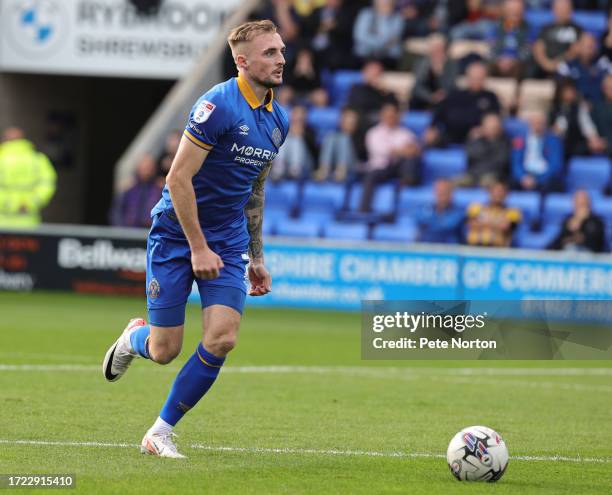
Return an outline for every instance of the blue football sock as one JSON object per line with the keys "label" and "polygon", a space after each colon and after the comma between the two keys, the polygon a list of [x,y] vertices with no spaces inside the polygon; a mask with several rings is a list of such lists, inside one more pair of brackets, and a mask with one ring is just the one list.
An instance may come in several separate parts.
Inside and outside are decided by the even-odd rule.
{"label": "blue football sock", "polygon": [[148,348],[149,337],[150,333],[150,329],[148,325],[137,328],[130,336],[131,345],[135,352],[143,358],[150,359]]}
{"label": "blue football sock", "polygon": [[226,358],[220,358],[208,352],[200,342],[195,353],[190,357],[177,376],[159,416],[169,424],[173,426],[183,417],[186,412],[196,405],[199,400],[203,397],[213,384]]}

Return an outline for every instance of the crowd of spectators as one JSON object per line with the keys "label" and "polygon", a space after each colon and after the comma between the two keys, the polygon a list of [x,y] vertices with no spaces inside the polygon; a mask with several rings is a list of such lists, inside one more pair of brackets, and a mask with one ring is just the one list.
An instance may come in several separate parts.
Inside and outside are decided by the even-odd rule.
{"label": "crowd of spectators", "polygon": [[[360,184],[362,193],[355,210],[365,214],[371,212],[372,200],[380,183],[394,184],[398,188],[424,185],[422,157],[425,150],[450,147],[464,150],[468,162],[464,173],[444,178],[434,184],[436,202],[416,214],[422,242],[463,242],[474,245],[513,246],[513,232],[527,221],[518,210],[504,206],[508,190],[535,191],[544,197],[551,192],[564,192],[569,158],[588,155],[612,157],[612,21],[608,21],[608,29],[598,37],[575,22],[575,10],[610,13],[612,0],[395,0],[269,0],[256,17],[274,20],[287,46],[284,85],[275,92],[278,100],[290,109],[291,131],[272,168],[271,181],[332,182],[345,184],[348,196],[353,185]],[[161,186],[181,134],[171,134],[162,158],[143,157],[133,182],[117,200],[113,218],[117,224],[145,226],[147,202]],[[576,192],[575,214],[559,227],[561,236],[550,244],[550,248],[602,251],[607,243],[592,240],[606,223],[590,210],[589,191]],[[519,86],[526,79],[550,80],[556,87],[549,106],[538,108],[520,104]],[[490,196],[489,204],[473,203],[458,213],[453,206],[453,189],[466,187],[486,188]],[[309,118],[309,111],[342,106],[336,129],[321,133]],[[362,72],[340,104],[329,83],[336,72],[349,70]],[[411,73],[413,83],[404,100],[385,83],[385,73]],[[405,111],[427,112],[432,117],[422,133],[415,133],[401,123]],[[491,76],[513,81],[517,92],[503,98],[489,84]],[[535,32],[525,16],[534,10],[541,13],[548,9],[552,17]],[[506,117],[519,117],[525,125],[519,132],[510,133],[504,124]],[[460,54],[451,56],[451,48],[461,41],[475,42],[479,45]],[[420,57],[409,52],[409,43],[417,39],[426,40]],[[133,212],[130,205],[138,205],[141,211]]]}

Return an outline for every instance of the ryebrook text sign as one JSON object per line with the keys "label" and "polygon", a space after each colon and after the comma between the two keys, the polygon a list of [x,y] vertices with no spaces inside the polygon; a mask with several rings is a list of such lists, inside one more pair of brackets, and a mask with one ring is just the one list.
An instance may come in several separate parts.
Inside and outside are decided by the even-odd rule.
{"label": "ryebrook text sign", "polygon": [[165,0],[156,16],[139,16],[128,0],[0,0],[0,70],[41,73],[173,79],[182,76],[216,36],[224,20],[239,4],[239,0],[226,0],[219,2],[212,0]]}

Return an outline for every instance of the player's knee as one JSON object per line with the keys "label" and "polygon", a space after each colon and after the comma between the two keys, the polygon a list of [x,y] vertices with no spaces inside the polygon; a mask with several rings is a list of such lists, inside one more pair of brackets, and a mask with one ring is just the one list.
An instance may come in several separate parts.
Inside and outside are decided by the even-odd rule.
{"label": "player's knee", "polygon": [[166,345],[162,345],[160,346],[156,346],[152,349],[150,349],[150,356],[152,360],[158,364],[165,365],[170,363],[179,355],[180,351],[180,346]]}
{"label": "player's knee", "polygon": [[214,355],[221,356],[225,356],[236,347],[237,341],[236,335],[231,335],[221,335],[213,339],[207,343],[209,352],[213,353]]}

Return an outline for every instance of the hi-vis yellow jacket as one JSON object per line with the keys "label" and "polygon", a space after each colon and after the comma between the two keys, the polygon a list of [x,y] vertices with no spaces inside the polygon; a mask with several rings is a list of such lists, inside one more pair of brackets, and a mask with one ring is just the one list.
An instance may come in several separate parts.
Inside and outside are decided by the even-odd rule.
{"label": "hi-vis yellow jacket", "polygon": [[50,200],[56,190],[56,173],[50,161],[44,154],[37,151],[32,143],[24,138],[0,143],[0,227],[31,227],[40,224],[40,211]]}

